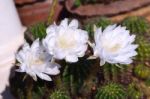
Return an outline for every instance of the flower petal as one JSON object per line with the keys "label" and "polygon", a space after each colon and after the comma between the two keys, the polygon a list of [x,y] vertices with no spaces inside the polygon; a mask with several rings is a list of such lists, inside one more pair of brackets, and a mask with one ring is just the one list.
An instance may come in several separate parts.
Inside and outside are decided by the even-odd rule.
{"label": "flower petal", "polygon": [[78,59],[76,55],[67,55],[65,59],[66,59],[67,62],[69,62],[73,63],[78,61]]}
{"label": "flower petal", "polygon": [[54,25],[50,25],[46,30],[47,35],[50,34],[54,34],[57,28],[57,25],[53,24]]}
{"label": "flower petal", "polygon": [[71,21],[69,25],[69,27],[77,29],[78,27],[78,21],[75,19]]}
{"label": "flower petal", "polygon": [[65,53],[61,51],[59,49],[55,50],[55,51],[53,55],[55,56],[53,57],[57,59],[61,59],[65,58]]}
{"label": "flower petal", "polygon": [[116,25],[115,23],[114,25],[110,25],[107,27],[105,28],[107,29],[104,29],[103,33],[111,31],[114,29],[115,29]]}
{"label": "flower petal", "polygon": [[31,46],[31,53],[36,56],[37,55],[38,55],[41,50],[41,48],[43,48],[40,43],[39,40],[40,39],[36,39]]}
{"label": "flower petal", "polygon": [[105,60],[103,59],[101,59],[100,62],[100,66],[103,66],[105,64]]}
{"label": "flower petal", "polygon": [[23,52],[24,51],[20,51],[15,55],[18,62],[23,63],[24,62],[25,56]]}
{"label": "flower petal", "polygon": [[48,81],[52,81],[52,80],[47,74],[41,73],[37,73],[37,76],[42,79]]}
{"label": "flower petal", "polygon": [[77,52],[78,57],[83,57],[84,56],[88,46],[86,44],[81,46],[79,46],[76,50],[76,54]]}
{"label": "flower petal", "polygon": [[99,42],[100,38],[102,34],[102,30],[103,29],[99,28],[95,31],[94,36],[94,38],[96,42]]}
{"label": "flower petal", "polygon": [[61,21],[60,25],[64,27],[68,27],[68,19],[66,17],[65,19]]}
{"label": "flower petal", "polygon": [[35,81],[37,81],[37,77],[35,73],[29,70],[26,71],[28,75],[29,74]]}
{"label": "flower petal", "polygon": [[58,67],[56,65],[55,67],[51,67],[45,68],[47,69],[43,72],[50,75],[56,75],[60,73],[60,71]]}

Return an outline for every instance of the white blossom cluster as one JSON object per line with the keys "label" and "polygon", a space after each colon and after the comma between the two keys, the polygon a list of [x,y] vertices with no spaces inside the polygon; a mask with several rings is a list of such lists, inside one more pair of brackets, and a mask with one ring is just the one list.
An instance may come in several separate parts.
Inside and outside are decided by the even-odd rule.
{"label": "white blossom cluster", "polygon": [[68,19],[64,19],[59,25],[54,24],[49,26],[46,31],[47,35],[42,41],[39,41],[39,39],[36,39],[31,46],[27,43],[25,43],[21,50],[16,54],[16,58],[20,65],[19,69],[16,71],[21,72],[25,72],[31,76],[35,80],[37,80],[37,76],[42,79],[45,80],[50,81],[52,80],[50,76],[48,75],[56,75],[60,73],[60,65],[55,62],[54,60],[63,60],[63,58],[66,62],[73,63],[77,62],[79,57],[83,57],[87,51],[88,45],[89,43],[90,47],[92,47],[93,51],[93,55],[89,57],[93,57],[101,59],[100,60],[100,64],[101,66],[105,64],[107,62],[111,64],[128,64],[132,63],[133,59],[132,61],[133,56],[137,55],[137,52],[134,50],[139,46],[135,44],[132,43],[135,41],[135,35],[130,35],[128,30],[124,27],[114,25],[110,25],[105,29],[102,31],[101,27],[97,28],[95,25],[94,31],[95,29],[94,37],[94,41],[92,44],[89,40],[88,32],[79,28],[79,24],[77,20],[73,20],[69,23],[68,24]]}

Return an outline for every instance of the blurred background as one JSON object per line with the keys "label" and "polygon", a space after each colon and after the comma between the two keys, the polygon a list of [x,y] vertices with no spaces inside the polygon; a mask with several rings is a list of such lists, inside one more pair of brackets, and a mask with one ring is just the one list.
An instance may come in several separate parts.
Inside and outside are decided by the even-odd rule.
{"label": "blurred background", "polygon": [[53,7],[52,0],[15,0],[15,3],[20,17],[23,24],[24,25],[29,26],[39,22],[47,21],[49,14],[50,10],[53,9],[54,13],[53,20],[57,21],[66,17],[70,17],[87,20],[92,18],[96,18],[102,16],[108,17],[113,21],[120,21],[129,16],[142,16],[146,18],[148,20],[150,20],[150,0],[53,0],[57,3]]}

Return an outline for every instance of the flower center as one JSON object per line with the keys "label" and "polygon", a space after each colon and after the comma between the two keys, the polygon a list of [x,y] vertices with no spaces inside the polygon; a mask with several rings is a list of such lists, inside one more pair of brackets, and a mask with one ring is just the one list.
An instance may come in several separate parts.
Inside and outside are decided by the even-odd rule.
{"label": "flower center", "polygon": [[38,57],[30,56],[29,61],[29,66],[40,65],[44,64],[44,59],[42,57]]}
{"label": "flower center", "polygon": [[114,53],[118,51],[121,47],[121,45],[119,44],[109,45],[112,43],[106,43],[108,44],[104,43],[106,44],[102,44],[103,48],[109,52]]}
{"label": "flower center", "polygon": [[64,36],[60,36],[59,38],[58,36],[58,40],[57,44],[59,48],[65,49],[69,49],[74,47],[76,43],[74,37],[70,38],[68,38]]}
{"label": "flower center", "polygon": [[33,61],[30,63],[33,65],[41,65],[45,62],[43,60],[37,59]]}

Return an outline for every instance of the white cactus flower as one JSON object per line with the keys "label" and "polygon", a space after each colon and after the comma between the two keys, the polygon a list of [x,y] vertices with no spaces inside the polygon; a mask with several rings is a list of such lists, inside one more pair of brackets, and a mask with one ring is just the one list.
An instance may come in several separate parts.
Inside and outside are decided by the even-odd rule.
{"label": "white cactus flower", "polygon": [[74,19],[68,25],[68,19],[64,19],[60,24],[61,25],[50,25],[47,29],[47,35],[45,39],[43,41],[43,45],[47,48],[49,53],[53,55],[55,59],[59,59],[60,60],[64,59],[68,62],[76,62],[78,61],[78,57],[83,57],[85,54],[86,49],[87,51],[87,47],[88,35],[86,31],[79,29],[78,28],[78,21]]}
{"label": "white cactus flower", "polygon": [[105,64],[105,62],[112,63],[110,64],[115,64],[119,63],[120,64],[128,64],[132,63],[132,57],[138,54],[137,53],[135,50],[135,49],[139,46],[135,44],[131,44],[135,41],[135,35],[130,35],[128,30],[126,30],[126,27],[123,27],[114,25],[110,25],[103,31],[103,33],[101,28],[96,28],[94,36],[95,41],[95,45],[93,46],[94,52],[94,56],[99,57],[100,59],[100,64],[101,66]]}
{"label": "white cactus flower", "polygon": [[53,80],[47,75],[55,75],[59,74],[60,70],[59,72],[59,65],[55,63],[50,62],[52,58],[52,56],[45,51],[45,49],[39,41],[39,39],[35,40],[31,46],[31,48],[28,43],[25,43],[21,50],[16,54],[16,58],[19,63],[19,67],[21,67],[15,71],[21,72],[25,72],[31,76],[35,81],[37,80],[37,76],[42,79],[45,80],[49,81]]}

